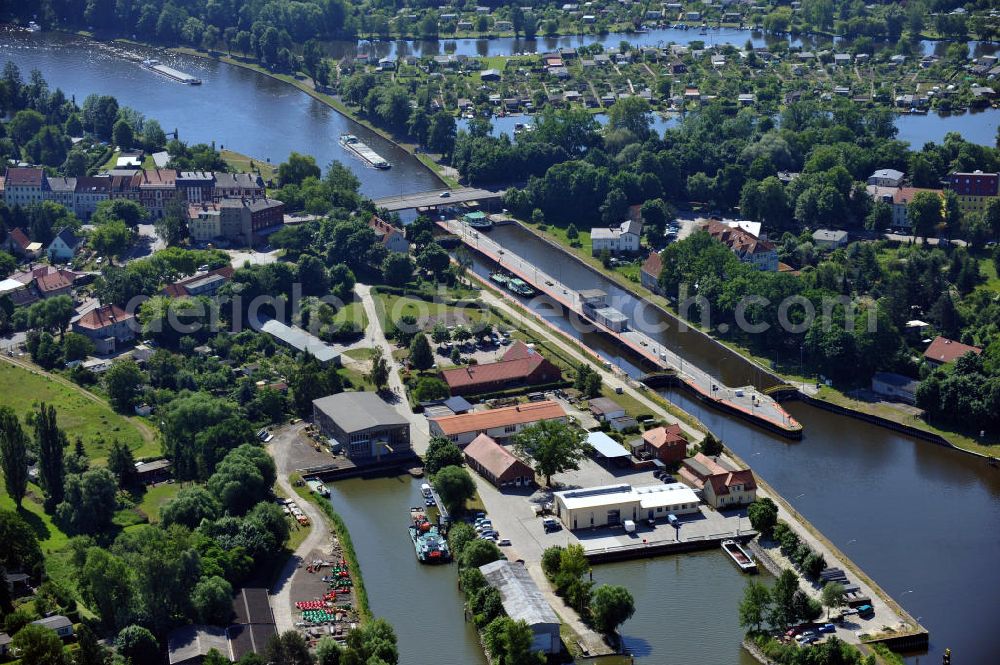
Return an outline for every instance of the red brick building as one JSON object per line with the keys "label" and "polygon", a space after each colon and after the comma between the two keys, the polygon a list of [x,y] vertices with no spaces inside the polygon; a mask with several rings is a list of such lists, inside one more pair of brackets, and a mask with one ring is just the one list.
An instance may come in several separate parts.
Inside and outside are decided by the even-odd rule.
{"label": "red brick building", "polygon": [[682,435],[680,426],[676,424],[667,425],[648,430],[643,433],[644,452],[666,464],[673,464],[681,462],[687,456],[687,442]]}
{"label": "red brick building", "polygon": [[479,434],[464,450],[466,463],[480,475],[499,488],[529,486],[534,482],[534,472],[532,468],[486,434]]}
{"label": "red brick building", "polygon": [[445,370],[441,372],[442,379],[447,383],[452,395],[474,394],[502,390],[512,387],[526,385],[539,385],[560,381],[562,377],[560,369],[518,340],[497,362],[474,365]]}

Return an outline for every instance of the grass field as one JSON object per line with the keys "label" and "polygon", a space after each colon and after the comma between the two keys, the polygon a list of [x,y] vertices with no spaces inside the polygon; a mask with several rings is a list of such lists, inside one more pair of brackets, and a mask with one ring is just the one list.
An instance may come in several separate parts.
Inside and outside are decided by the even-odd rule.
{"label": "grass field", "polygon": [[363,305],[360,301],[355,301],[347,304],[337,312],[334,318],[334,323],[338,325],[346,321],[356,323],[362,332],[368,327],[368,320]]}
{"label": "grass field", "polygon": [[24,423],[28,414],[42,402],[55,405],[59,425],[65,432],[71,443],[79,436],[83,441],[88,457],[98,464],[104,464],[107,451],[114,438],[127,443],[137,458],[157,455],[161,453],[159,445],[150,433],[142,431],[128,418],[114,412],[104,400],[96,400],[71,384],[67,385],[47,376],[33,372],[7,362],[0,362],[0,391],[3,395],[3,403],[13,409]]}
{"label": "grass field", "polygon": [[387,324],[397,320],[406,315],[414,316],[417,320],[419,326],[426,331],[433,327],[437,321],[444,320],[447,325],[456,325],[460,324],[469,325],[484,319],[484,311],[472,307],[462,308],[440,303],[433,303],[411,297],[380,293],[375,295],[375,301],[380,322],[385,330]]}
{"label": "grass field", "polygon": [[273,180],[276,174],[277,166],[268,162],[227,149],[223,149],[219,151],[222,158],[234,171],[241,172],[259,172],[262,177],[266,180]]}
{"label": "grass field", "polygon": [[142,500],[137,507],[147,518],[150,523],[158,523],[160,520],[160,511],[165,503],[176,496],[177,494],[184,485],[181,483],[174,482],[172,483],[162,483],[153,487],[147,488]]}

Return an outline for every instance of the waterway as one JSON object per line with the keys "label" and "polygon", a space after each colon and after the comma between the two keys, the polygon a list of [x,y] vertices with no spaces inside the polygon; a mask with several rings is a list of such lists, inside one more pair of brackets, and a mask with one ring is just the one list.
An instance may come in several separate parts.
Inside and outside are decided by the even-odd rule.
{"label": "waterway", "polygon": [[472,623],[464,623],[462,595],[457,586],[457,568],[455,564],[436,566],[421,565],[417,560],[407,530],[410,506],[423,505],[418,482],[407,475],[393,478],[347,480],[329,484],[333,506],[348,526],[361,567],[373,614],[387,619],[393,626],[397,634],[401,665],[487,665]]}
{"label": "waterway", "polygon": [[[51,89],[60,88],[80,104],[88,94],[114,95],[120,102],[158,120],[167,133],[179,128],[180,138],[189,143],[208,142],[275,163],[283,162],[292,151],[311,154],[324,169],[333,159],[342,162],[360,179],[362,193],[373,198],[426,191],[444,186],[434,173],[406,151],[286,83],[249,70],[216,61],[129,45],[123,46],[102,43],[60,33],[0,32],[0,64],[13,60],[26,81],[32,69],[40,69]],[[392,169],[379,172],[339,145],[338,136],[346,132],[358,136],[392,164]],[[202,86],[188,86],[141,67],[144,58],[154,58],[203,80]]]}
{"label": "waterway", "polygon": [[[948,646],[965,662],[990,662],[994,649],[991,633],[993,600],[1000,589],[1000,574],[990,553],[1000,552],[1000,473],[978,459],[798,402],[785,405],[805,429],[802,441],[793,442],[710,408],[681,391],[663,391],[664,397],[696,416],[930,631],[930,655],[936,660]],[[662,334],[668,344],[688,360],[715,372],[730,386],[749,382],[764,388],[773,380],[736,354],[715,345],[696,332],[679,332],[675,324]],[[579,331],[547,298],[537,298],[525,304],[635,378],[648,368],[642,360],[598,334]],[[557,261],[556,279],[579,288],[600,288],[619,299],[619,309],[630,314],[639,305],[614,284],[573,261]],[[551,249],[521,227],[503,226],[489,232],[509,250],[553,265]],[[626,631],[646,641],[653,651],[678,647],[670,636],[648,624],[626,625]],[[624,578],[641,606],[653,604],[666,595],[666,589],[633,580],[629,570]],[[667,557],[640,565],[669,571],[679,564]],[[496,266],[477,257],[472,269],[484,275]],[[655,323],[661,319],[650,308],[648,322]],[[730,619],[720,607],[719,621]]]}

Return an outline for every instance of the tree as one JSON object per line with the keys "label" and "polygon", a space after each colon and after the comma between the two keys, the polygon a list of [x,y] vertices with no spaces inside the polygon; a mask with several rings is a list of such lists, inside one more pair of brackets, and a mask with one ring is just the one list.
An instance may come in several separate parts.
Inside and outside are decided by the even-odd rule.
{"label": "tree", "polygon": [[635,611],[634,599],[629,591],[624,586],[602,584],[593,591],[590,608],[591,618],[594,627],[603,634],[609,635],[615,633],[620,625],[632,617]]}
{"label": "tree", "polygon": [[9,406],[0,406],[0,469],[2,469],[6,491],[13,500],[18,510],[21,510],[23,498],[27,490],[28,474],[27,438],[14,411]]}
{"label": "tree", "polygon": [[316,657],[316,665],[341,665],[343,657],[343,650],[334,638],[330,636],[324,636],[319,639],[316,645],[315,653]]}
{"label": "tree", "polygon": [[233,589],[229,582],[218,576],[203,577],[192,590],[191,601],[199,622],[214,625],[226,625],[229,621],[232,611],[232,597]]}
{"label": "tree", "polygon": [[385,357],[384,352],[381,346],[376,346],[373,350],[372,360],[371,358],[372,365],[367,376],[377,390],[381,390],[387,387],[389,378],[390,370],[389,364]]}
{"label": "tree", "polygon": [[87,155],[83,150],[72,150],[67,153],[66,160],[62,168],[63,172],[69,177],[79,177],[86,176],[89,162]]}
{"label": "tree", "polygon": [[58,426],[55,408],[43,402],[34,416],[33,421],[35,445],[39,458],[39,481],[46,496],[45,507],[50,512],[63,500],[65,471],[64,464],[64,450],[68,443],[65,434]]}
{"label": "tree", "polygon": [[38,573],[43,562],[43,556],[38,541],[38,536],[31,526],[19,513],[8,510],[0,510],[0,542],[4,543],[4,547],[0,548],[0,566],[9,571],[24,571],[34,575]]}
{"label": "tree", "polygon": [[608,126],[612,129],[623,129],[630,132],[640,139],[645,139],[650,133],[651,119],[649,102],[639,96],[633,96],[617,100],[608,111]]}
{"label": "tree", "polygon": [[114,123],[112,137],[113,143],[123,150],[129,150],[133,147],[134,137],[133,128],[123,119]]}
{"label": "tree", "polygon": [[130,488],[135,486],[138,482],[138,476],[135,465],[135,458],[127,444],[115,439],[113,442],[108,454],[107,467],[115,477],[120,488]]}
{"label": "tree", "polygon": [[95,347],[91,339],[79,333],[65,333],[63,337],[62,347],[63,351],[63,359],[67,362],[85,359],[94,352]]}
{"label": "tree", "polygon": [[794,602],[795,593],[799,590],[798,577],[793,571],[786,569],[781,574],[771,590],[772,602],[767,620],[773,628],[783,631],[797,619]]}
{"label": "tree", "polygon": [[449,513],[456,514],[464,512],[466,501],[474,496],[476,491],[475,483],[468,471],[458,465],[450,465],[440,469],[434,476],[434,487]]}
{"label": "tree", "polygon": [[586,452],[584,433],[579,429],[564,423],[553,421],[543,421],[521,431],[515,438],[515,448],[518,453],[533,460],[536,472],[544,476],[547,487],[551,485],[551,476],[556,473],[577,469]]}
{"label": "tree", "polygon": [[392,286],[403,286],[411,279],[414,268],[413,260],[407,255],[400,252],[390,252],[383,261],[381,268],[384,282]]}
{"label": "tree", "polygon": [[412,365],[417,369],[422,371],[430,369],[434,363],[434,356],[429,343],[425,334],[419,333],[414,336],[409,348],[409,358]]}
{"label": "tree", "polygon": [[113,363],[104,375],[103,381],[112,405],[120,412],[126,413],[132,410],[137,398],[138,391],[143,383],[143,375],[137,364],[131,360],[120,360]]}
{"label": "tree", "polygon": [[158,662],[160,658],[158,641],[148,629],[138,625],[131,625],[122,629],[118,634],[115,640],[115,647],[118,654],[122,656],[128,665],[143,665]]}
{"label": "tree", "polygon": [[165,528],[173,524],[180,524],[194,530],[205,520],[214,520],[221,514],[221,506],[217,498],[202,485],[194,485],[180,490],[175,498],[168,501],[161,510],[161,522]]}
{"label": "tree", "polygon": [[454,117],[449,113],[445,111],[440,111],[431,118],[428,132],[427,145],[429,149],[446,157],[452,155],[455,146],[456,138],[456,130],[457,126]]}
{"label": "tree", "polygon": [[[455,522],[449,529],[447,535],[447,541],[452,554],[456,559],[460,559],[464,551],[466,545],[477,539],[477,535],[473,527],[469,523],[463,522]],[[461,587],[468,593],[471,591],[464,582]]]}
{"label": "tree", "polygon": [[117,505],[117,485],[114,477],[107,468],[95,468],[80,474],[73,474],[66,477],[64,499],[56,508],[56,517],[66,531],[79,534],[98,534],[106,532],[110,528]]}
{"label": "tree", "polygon": [[544,654],[539,651],[531,651],[534,639],[531,628],[524,620],[516,621],[505,615],[495,618],[483,631],[483,642],[493,661],[501,665],[543,665],[546,661]]}
{"label": "tree", "polygon": [[942,221],[943,217],[942,199],[938,193],[930,191],[922,191],[915,194],[907,207],[907,216],[914,234],[926,240]]}
{"label": "tree", "polygon": [[75,633],[77,638],[78,648],[74,660],[74,665],[108,665],[111,659],[111,653],[98,640],[93,631],[85,624],[81,624],[79,628]]}
{"label": "tree", "polygon": [[53,630],[37,624],[29,624],[18,631],[14,636],[11,646],[14,652],[18,654],[20,662],[30,665],[66,665],[68,661],[60,638]]}
{"label": "tree", "polygon": [[475,539],[468,543],[463,549],[460,563],[463,568],[478,568],[491,562],[499,560],[503,555],[498,546],[492,540]]}
{"label": "tree", "polygon": [[313,665],[313,660],[309,650],[308,645],[300,632],[295,629],[273,636],[267,646],[265,658],[270,665]]}
{"label": "tree", "polygon": [[259,502],[267,498],[276,477],[276,472],[273,459],[261,448],[252,444],[243,444],[227,453],[208,480],[208,489],[232,515],[242,515]]}
{"label": "tree", "polygon": [[187,235],[187,211],[185,203],[179,199],[175,198],[168,201],[164,209],[164,215],[155,221],[154,226],[157,235],[169,246],[177,246]]}
{"label": "tree", "polygon": [[566,230],[566,238],[572,241],[578,239],[579,233],[577,228],[574,223],[570,223]]}
{"label": "tree", "polygon": [[97,205],[96,209],[91,218],[91,223],[98,226],[115,221],[122,222],[131,229],[146,221],[149,216],[148,210],[134,200],[123,198],[117,198],[100,201]]}
{"label": "tree", "polygon": [[845,604],[845,590],[843,585],[837,582],[828,582],[823,588],[821,594],[821,601],[823,606],[827,608],[827,619],[831,610],[841,607]]}
{"label": "tree", "polygon": [[431,274],[436,281],[441,281],[446,273],[450,263],[450,258],[447,252],[436,242],[432,242],[425,247],[420,253],[417,258],[417,264],[421,269],[426,271]]}
{"label": "tree", "polygon": [[95,227],[91,234],[89,240],[91,246],[97,254],[107,256],[112,262],[127,250],[132,240],[132,233],[122,221],[112,221]]}
{"label": "tree", "polygon": [[424,467],[426,472],[432,476],[445,467],[450,466],[461,466],[464,462],[464,458],[462,452],[456,444],[450,440],[444,437],[432,437],[429,442],[427,451],[424,456]]}
{"label": "tree", "polygon": [[881,200],[876,200],[865,219],[865,229],[881,232],[888,230],[892,222],[892,206]]}
{"label": "tree", "polygon": [[321,177],[321,171],[313,157],[308,155],[305,155],[292,151],[287,161],[279,165],[277,173],[280,186],[284,187],[290,184],[301,185],[305,179],[312,177],[317,179]]}
{"label": "tree", "polygon": [[766,538],[770,539],[773,535],[775,526],[778,520],[778,506],[769,498],[763,497],[757,499],[748,506],[747,513],[753,528],[759,532]]}
{"label": "tree", "polygon": [[755,632],[759,631],[767,616],[771,598],[770,590],[763,584],[750,580],[745,588],[744,595],[739,607],[739,621],[741,626]]}

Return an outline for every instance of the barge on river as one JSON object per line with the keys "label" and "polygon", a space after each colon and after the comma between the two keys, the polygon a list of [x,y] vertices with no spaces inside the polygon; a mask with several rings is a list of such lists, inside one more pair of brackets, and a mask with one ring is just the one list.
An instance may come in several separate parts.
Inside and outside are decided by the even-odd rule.
{"label": "barge on river", "polygon": [[749,573],[757,573],[757,565],[739,543],[734,540],[726,540],[722,542],[722,548],[742,572]]}
{"label": "barge on river", "polygon": [[143,61],[143,66],[148,69],[176,81],[191,85],[202,85],[201,79],[161,63],[157,60],[153,59],[148,59]]}
{"label": "barge on river", "polygon": [[339,141],[343,148],[353,153],[372,166],[378,169],[389,169],[392,165],[359,139],[355,136],[350,134],[341,134]]}
{"label": "barge on river", "polygon": [[448,563],[451,559],[450,550],[444,536],[436,525],[432,524],[422,509],[414,507],[410,509],[411,525],[408,529],[418,561],[422,563]]}

